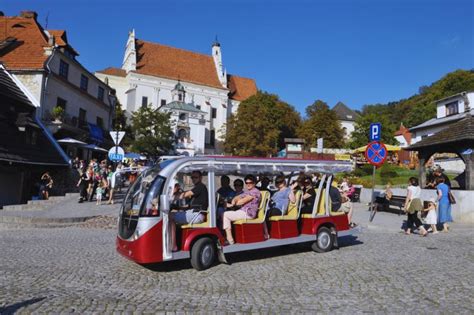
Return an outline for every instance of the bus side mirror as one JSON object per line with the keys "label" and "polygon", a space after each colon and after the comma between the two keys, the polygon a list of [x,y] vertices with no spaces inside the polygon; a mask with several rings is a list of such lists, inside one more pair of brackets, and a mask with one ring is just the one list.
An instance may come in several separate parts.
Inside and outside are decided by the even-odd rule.
{"label": "bus side mirror", "polygon": [[170,203],[168,195],[164,194],[161,194],[163,195],[160,195],[160,210],[165,212],[169,212],[170,210]]}

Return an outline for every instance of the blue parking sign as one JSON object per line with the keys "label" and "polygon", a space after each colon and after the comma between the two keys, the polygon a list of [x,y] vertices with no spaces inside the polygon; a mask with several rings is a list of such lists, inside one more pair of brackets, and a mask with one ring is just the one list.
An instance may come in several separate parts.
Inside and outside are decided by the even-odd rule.
{"label": "blue parking sign", "polygon": [[381,123],[372,123],[370,126],[370,132],[369,130],[370,135],[369,137],[369,141],[380,141],[381,137]]}

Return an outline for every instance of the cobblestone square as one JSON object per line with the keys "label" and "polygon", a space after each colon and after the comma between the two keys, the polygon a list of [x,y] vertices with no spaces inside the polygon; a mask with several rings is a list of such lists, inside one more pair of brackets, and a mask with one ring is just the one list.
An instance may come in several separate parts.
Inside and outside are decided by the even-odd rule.
{"label": "cobblestone square", "polygon": [[340,249],[324,254],[316,254],[306,245],[288,246],[265,250],[227,255],[231,265],[218,264],[210,269],[202,272],[195,271],[186,260],[144,267],[127,260],[114,252],[116,229],[98,227],[88,223],[56,228],[3,226],[0,230],[0,313],[146,313],[169,312],[181,314],[186,313],[321,313],[473,313],[474,235],[472,226],[453,225],[452,232],[422,237],[416,235],[406,236],[398,230],[404,217],[389,213],[378,213],[373,224],[367,224],[368,213],[358,204],[354,217],[362,224],[363,232],[356,237],[347,237],[340,240]]}

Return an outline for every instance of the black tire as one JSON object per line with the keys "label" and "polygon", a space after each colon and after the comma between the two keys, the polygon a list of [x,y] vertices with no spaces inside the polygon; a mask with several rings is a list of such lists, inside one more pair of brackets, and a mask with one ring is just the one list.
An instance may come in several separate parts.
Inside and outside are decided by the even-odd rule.
{"label": "black tire", "polygon": [[193,268],[199,271],[207,269],[212,266],[215,261],[216,257],[216,247],[213,240],[208,237],[203,237],[196,241],[193,245],[191,249],[191,264]]}
{"label": "black tire", "polygon": [[335,235],[332,234],[330,229],[326,227],[321,227],[318,231],[317,236],[317,240],[312,244],[312,248],[314,252],[322,253],[327,252],[332,250],[334,245],[334,241]]}

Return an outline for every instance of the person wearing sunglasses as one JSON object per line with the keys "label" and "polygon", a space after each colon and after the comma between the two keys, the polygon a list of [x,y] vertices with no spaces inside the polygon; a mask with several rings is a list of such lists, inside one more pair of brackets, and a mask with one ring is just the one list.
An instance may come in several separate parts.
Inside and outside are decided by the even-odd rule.
{"label": "person wearing sunglasses", "polygon": [[208,191],[206,185],[202,183],[202,173],[199,171],[193,171],[191,177],[194,186],[191,190],[185,191],[181,193],[180,199],[190,199],[189,206],[185,209],[172,213],[171,218],[171,233],[173,245],[172,250],[177,251],[176,238],[176,224],[182,225],[191,223],[195,224],[204,222],[204,215],[199,211],[208,209]]}
{"label": "person wearing sunglasses", "polygon": [[233,198],[231,202],[228,207],[242,206],[239,210],[233,211],[226,211],[223,216],[223,228],[225,231],[228,244],[234,244],[235,242],[232,235],[231,222],[244,219],[254,219],[257,215],[259,203],[261,198],[261,193],[256,187],[256,180],[255,176],[248,174],[244,179],[246,190],[241,194]]}

